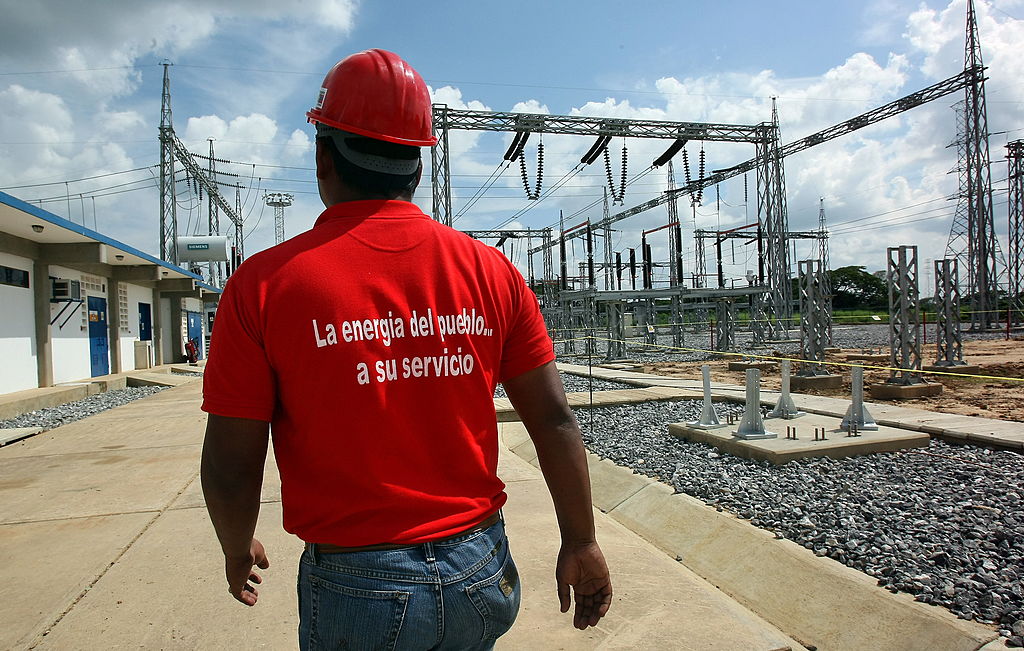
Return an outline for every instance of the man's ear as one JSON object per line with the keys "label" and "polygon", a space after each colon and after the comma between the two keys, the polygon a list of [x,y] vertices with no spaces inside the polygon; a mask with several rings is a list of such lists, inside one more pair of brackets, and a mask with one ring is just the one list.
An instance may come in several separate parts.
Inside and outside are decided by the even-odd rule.
{"label": "man's ear", "polygon": [[324,180],[329,178],[335,174],[334,161],[326,145],[320,139],[316,139],[315,146],[316,176],[319,180]]}

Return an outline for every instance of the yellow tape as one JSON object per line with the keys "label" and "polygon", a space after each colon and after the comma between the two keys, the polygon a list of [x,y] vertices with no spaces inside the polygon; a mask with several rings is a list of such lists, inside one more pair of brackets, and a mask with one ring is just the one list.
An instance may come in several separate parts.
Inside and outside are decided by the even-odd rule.
{"label": "yellow tape", "polygon": [[[911,369],[844,362],[810,362],[825,365],[854,368],[859,366],[867,369],[910,372],[932,375],[938,375],[1015,382],[1024,382],[1024,378],[1019,378],[959,373],[943,371],[919,371]],[[776,361],[788,361],[800,363],[809,363],[801,359],[742,353],[717,351],[702,349],[643,343],[642,347],[657,348],[678,351],[705,353],[709,354]],[[582,339],[592,339],[596,341],[630,343],[629,341],[591,336],[587,336]],[[574,339],[570,341],[580,341],[581,339]]]}

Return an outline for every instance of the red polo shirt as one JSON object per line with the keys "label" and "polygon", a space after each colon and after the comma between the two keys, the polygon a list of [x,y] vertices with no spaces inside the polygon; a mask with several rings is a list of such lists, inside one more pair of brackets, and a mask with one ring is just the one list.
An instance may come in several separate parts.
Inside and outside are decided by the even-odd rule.
{"label": "red polo shirt", "polygon": [[430,219],[412,203],[397,201],[359,201],[333,205],[320,216],[313,229],[248,259],[230,279],[219,304],[204,383],[204,411],[223,416],[269,421],[281,479],[285,529],[306,541],[355,546],[389,542],[416,543],[453,534],[498,509],[505,502],[504,485],[496,476],[497,432],[492,396],[496,383],[534,369],[555,358],[535,297],[513,265],[499,251]]}

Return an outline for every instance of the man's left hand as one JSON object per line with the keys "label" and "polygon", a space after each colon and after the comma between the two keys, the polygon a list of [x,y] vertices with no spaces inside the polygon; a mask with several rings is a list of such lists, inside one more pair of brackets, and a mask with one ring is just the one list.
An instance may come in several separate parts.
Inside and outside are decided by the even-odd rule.
{"label": "man's left hand", "polygon": [[262,544],[259,540],[253,538],[250,545],[249,553],[236,556],[225,556],[225,573],[228,584],[229,593],[237,600],[247,606],[252,606],[256,604],[258,599],[258,591],[253,584],[261,584],[262,578],[253,570],[253,566],[266,570],[270,564]]}

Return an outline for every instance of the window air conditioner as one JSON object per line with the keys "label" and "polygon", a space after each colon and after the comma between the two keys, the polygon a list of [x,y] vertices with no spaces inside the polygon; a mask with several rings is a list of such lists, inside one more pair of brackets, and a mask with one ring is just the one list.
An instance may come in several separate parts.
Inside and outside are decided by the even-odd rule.
{"label": "window air conditioner", "polygon": [[52,285],[51,300],[56,302],[63,301],[81,301],[81,286],[80,281],[67,279],[51,278]]}

